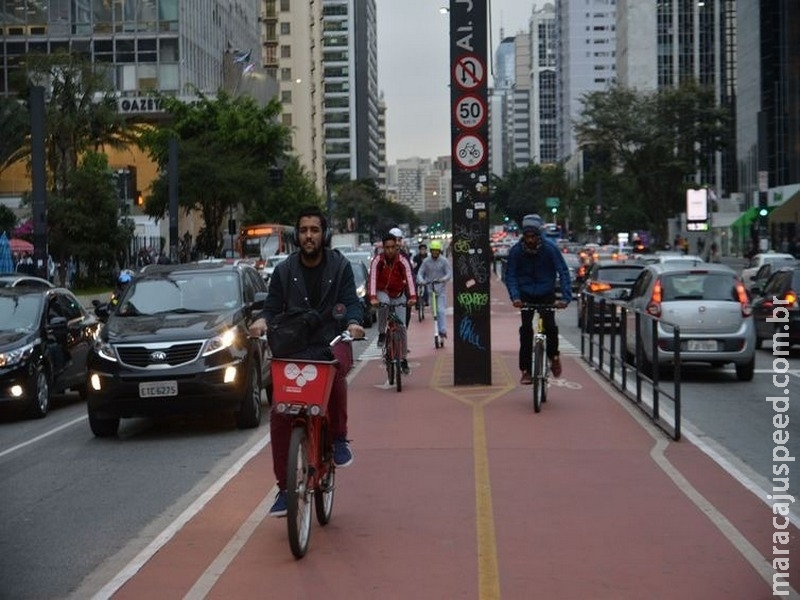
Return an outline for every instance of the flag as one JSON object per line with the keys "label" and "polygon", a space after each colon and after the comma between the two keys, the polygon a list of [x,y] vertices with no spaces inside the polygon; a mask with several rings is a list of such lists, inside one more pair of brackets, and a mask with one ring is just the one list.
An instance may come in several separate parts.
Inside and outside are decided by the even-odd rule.
{"label": "flag", "polygon": [[235,63],[246,64],[250,63],[252,53],[251,49],[246,52],[240,51],[235,51],[233,61]]}

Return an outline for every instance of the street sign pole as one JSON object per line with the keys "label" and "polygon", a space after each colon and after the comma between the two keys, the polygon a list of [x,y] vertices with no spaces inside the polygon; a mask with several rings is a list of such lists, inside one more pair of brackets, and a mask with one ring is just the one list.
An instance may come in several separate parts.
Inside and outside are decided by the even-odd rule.
{"label": "street sign pole", "polygon": [[487,0],[450,0],[451,119],[452,191],[451,199],[453,283],[454,330],[452,334],[454,353],[454,385],[491,385],[492,366],[490,316],[490,283],[492,256],[489,240],[489,179],[487,99],[488,95],[487,42]]}

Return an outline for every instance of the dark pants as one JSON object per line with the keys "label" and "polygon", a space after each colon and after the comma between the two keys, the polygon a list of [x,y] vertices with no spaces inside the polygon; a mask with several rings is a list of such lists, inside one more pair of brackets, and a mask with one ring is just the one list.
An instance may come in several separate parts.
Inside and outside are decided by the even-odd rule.
{"label": "dark pants", "polygon": [[[533,311],[526,310],[521,312],[521,326],[519,330],[520,336],[519,365],[520,371],[530,371],[532,367],[533,345],[534,333],[532,329]],[[542,311],[542,316],[546,338],[546,355],[551,359],[559,354],[558,343],[558,329],[555,318],[555,310]],[[524,302],[534,304],[553,304],[555,300],[555,294],[550,295],[523,299]]]}
{"label": "dark pants", "polygon": [[[346,377],[352,365],[352,354],[347,343],[341,343],[333,346],[333,353],[338,363],[337,370],[332,387],[328,408],[328,415],[331,434],[334,440],[339,437],[347,437],[347,384]],[[273,404],[270,420],[271,443],[272,447],[273,467],[279,489],[285,490],[286,486],[288,454],[292,428],[292,417],[277,413]]]}

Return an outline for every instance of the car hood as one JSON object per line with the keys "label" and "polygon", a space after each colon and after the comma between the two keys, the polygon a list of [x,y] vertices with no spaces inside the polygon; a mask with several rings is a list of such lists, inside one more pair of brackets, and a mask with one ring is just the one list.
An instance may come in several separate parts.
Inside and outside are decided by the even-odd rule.
{"label": "car hood", "polygon": [[166,313],[154,315],[138,316],[111,316],[103,330],[103,337],[112,343],[147,342],[194,340],[208,338],[229,327],[241,320],[241,309],[232,312],[212,313],[205,312],[184,314],[174,313]]}
{"label": "car hood", "polygon": [[0,352],[9,348],[15,348],[31,341],[35,338],[35,334],[30,331],[0,331]]}

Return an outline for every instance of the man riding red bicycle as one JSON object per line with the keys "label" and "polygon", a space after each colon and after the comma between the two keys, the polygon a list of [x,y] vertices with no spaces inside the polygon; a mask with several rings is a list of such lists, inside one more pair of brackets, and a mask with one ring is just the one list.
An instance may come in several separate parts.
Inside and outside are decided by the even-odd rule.
{"label": "man riding red bicycle", "polygon": [[[553,305],[557,308],[565,308],[572,299],[569,270],[559,249],[542,234],[543,219],[535,214],[528,214],[522,220],[522,236],[519,242],[511,248],[508,255],[505,281],[511,301],[516,308],[521,308],[524,304]],[[533,348],[533,333],[532,329],[533,311],[522,311],[521,315],[519,365],[522,385],[530,385],[532,381],[531,369]],[[554,377],[560,377],[562,370],[559,353],[558,332],[554,312],[545,310],[541,315],[547,340],[546,350]],[[555,279],[558,278],[561,291],[561,300],[556,301]]]}
{"label": "man riding red bicycle", "polygon": [[[343,304],[347,312],[342,320],[353,339],[364,338],[364,331],[359,323],[363,312],[356,293],[353,271],[349,260],[340,253],[328,248],[329,232],[326,220],[318,207],[309,207],[301,212],[296,226],[298,250],[277,266],[270,280],[269,293],[262,312],[250,327],[250,335],[262,335],[269,320],[293,308],[301,308],[316,311],[322,323],[308,341],[302,357],[316,359],[336,359],[338,363],[328,406],[331,430],[334,440],[334,465],[340,468],[350,466],[353,456],[347,440],[347,376],[352,361],[349,349],[343,344],[334,345],[331,352],[328,342],[341,332],[342,323],[334,315],[334,305]],[[273,467],[279,490],[270,512],[270,516],[285,516],[287,511],[286,496],[287,464],[292,418],[272,410],[270,421]]]}

